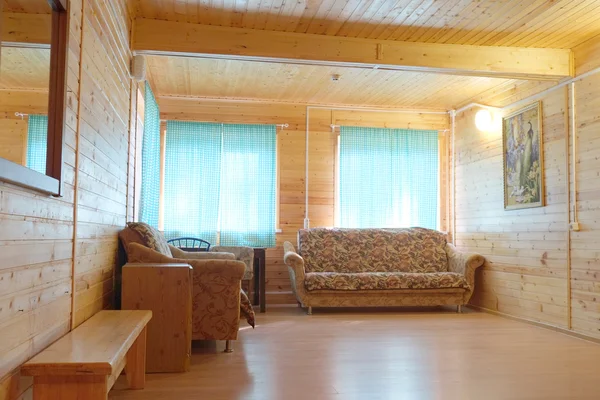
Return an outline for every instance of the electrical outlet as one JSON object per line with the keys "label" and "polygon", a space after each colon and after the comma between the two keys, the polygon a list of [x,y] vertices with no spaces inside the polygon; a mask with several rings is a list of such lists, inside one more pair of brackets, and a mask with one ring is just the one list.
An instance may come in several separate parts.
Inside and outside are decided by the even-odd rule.
{"label": "electrical outlet", "polygon": [[578,222],[574,222],[572,223],[571,224],[571,230],[574,231],[580,231],[580,224]]}

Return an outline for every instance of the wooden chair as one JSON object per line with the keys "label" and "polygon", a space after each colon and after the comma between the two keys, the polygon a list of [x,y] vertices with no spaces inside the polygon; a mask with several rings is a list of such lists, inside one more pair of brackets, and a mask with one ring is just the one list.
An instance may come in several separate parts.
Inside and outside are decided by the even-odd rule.
{"label": "wooden chair", "polygon": [[22,375],[34,377],[33,396],[35,400],[106,400],[109,391],[124,368],[130,389],[143,389],[145,384],[146,342],[146,327],[153,313],[146,310],[131,310],[113,311],[101,311],[28,361],[21,368]]}

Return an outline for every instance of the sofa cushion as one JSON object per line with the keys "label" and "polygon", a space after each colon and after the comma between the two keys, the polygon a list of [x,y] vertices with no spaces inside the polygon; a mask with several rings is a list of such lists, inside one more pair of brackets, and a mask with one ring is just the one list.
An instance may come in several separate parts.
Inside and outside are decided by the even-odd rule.
{"label": "sofa cushion", "polygon": [[298,235],[299,253],[305,259],[305,272],[338,272],[345,273],[368,272],[416,272],[414,273],[448,272],[448,262],[445,248],[447,241],[445,233],[423,228],[389,229],[341,229],[316,228],[300,230]]}
{"label": "sofa cushion", "polygon": [[[152,249],[168,257],[173,257],[168,244],[164,236],[156,229],[145,223],[141,222],[127,222],[127,228],[131,229],[137,233],[141,239],[143,245]],[[127,249],[128,243],[124,243],[124,245]]]}
{"label": "sofa cushion", "polygon": [[383,290],[406,289],[470,289],[464,275],[451,272],[423,273],[383,272],[365,273],[340,273],[330,272],[316,273],[312,273],[307,273],[305,279],[305,286],[308,291],[323,290],[343,290],[347,291],[358,290]]}

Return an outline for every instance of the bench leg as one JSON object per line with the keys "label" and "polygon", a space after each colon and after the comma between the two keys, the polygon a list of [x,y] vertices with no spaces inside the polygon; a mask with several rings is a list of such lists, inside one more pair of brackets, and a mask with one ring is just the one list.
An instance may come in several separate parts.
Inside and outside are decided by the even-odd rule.
{"label": "bench leg", "polygon": [[79,375],[77,376],[38,376],[34,377],[33,395],[33,400],[52,400],[56,399],[65,400],[78,400],[82,399],[91,400],[107,400],[108,393],[107,382],[107,377],[103,375],[101,376],[97,375],[89,376]]}
{"label": "bench leg", "polygon": [[146,353],[146,328],[144,328],[127,353],[126,358],[125,371],[128,384],[130,389],[143,389],[145,384]]}

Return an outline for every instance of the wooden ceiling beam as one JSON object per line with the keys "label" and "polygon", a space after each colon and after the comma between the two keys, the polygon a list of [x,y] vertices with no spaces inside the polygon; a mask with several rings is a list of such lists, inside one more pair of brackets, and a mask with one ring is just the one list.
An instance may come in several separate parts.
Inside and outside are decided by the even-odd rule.
{"label": "wooden ceiling beam", "polygon": [[7,43],[24,44],[28,47],[49,47],[51,40],[51,32],[52,18],[51,14],[6,13],[2,13],[2,26],[1,39],[3,43]]}
{"label": "wooden ceiling beam", "polygon": [[204,56],[280,62],[345,66],[388,69],[404,71],[431,72],[459,75],[534,80],[559,80],[574,74],[572,51],[568,49],[553,49],[479,46],[405,42],[341,37],[214,26],[139,18],[135,22],[133,50],[140,54],[167,55]]}

